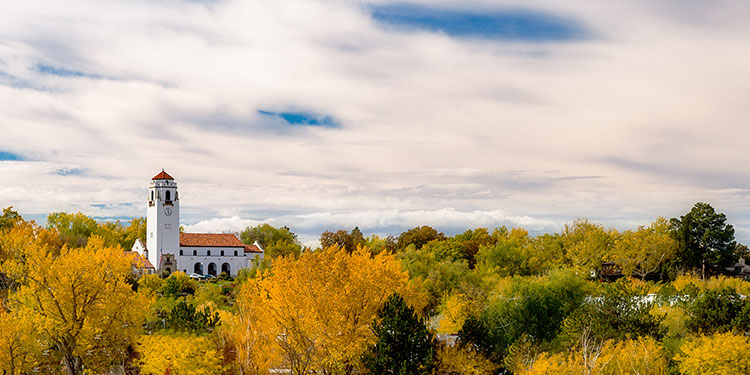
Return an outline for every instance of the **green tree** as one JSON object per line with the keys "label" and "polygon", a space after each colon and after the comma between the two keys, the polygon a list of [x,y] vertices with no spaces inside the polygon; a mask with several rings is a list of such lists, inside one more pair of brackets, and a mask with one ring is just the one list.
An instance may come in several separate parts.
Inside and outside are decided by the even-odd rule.
{"label": "green tree", "polygon": [[378,312],[377,317],[371,326],[377,341],[363,357],[363,363],[371,374],[392,374],[404,375],[431,374],[438,364],[436,346],[436,341],[431,333],[427,328],[424,321],[417,316],[413,308],[407,304],[399,294],[393,294],[387,300],[384,305]]}
{"label": "green tree", "polygon": [[333,246],[345,249],[347,252],[352,253],[360,246],[364,246],[366,242],[362,233],[358,227],[356,227],[350,232],[343,230],[339,230],[335,232],[330,231],[326,231],[321,234],[320,239],[321,247],[325,249]]}
{"label": "green tree", "polygon": [[656,302],[646,297],[647,291],[645,286],[632,283],[630,280],[623,278],[613,283],[601,285],[601,291],[599,295],[593,296],[563,322],[563,329],[560,336],[561,344],[573,344],[579,342],[583,336],[589,336],[590,340],[601,344],[611,339],[619,340],[650,336],[658,340],[664,335],[664,328],[660,325],[664,317],[651,314]]}
{"label": "green tree", "polygon": [[399,249],[403,249],[412,244],[418,249],[420,249],[426,244],[431,241],[437,240],[441,241],[445,239],[445,235],[441,232],[439,232],[433,228],[425,225],[413,228],[404,232],[398,237],[397,246]]}
{"label": "green tree", "polygon": [[672,217],[671,222],[679,246],[677,256],[683,266],[692,269],[701,269],[704,279],[706,265],[714,265],[724,267],[729,266],[735,261],[734,256],[736,245],[733,226],[726,224],[726,216],[722,213],[716,213],[713,207],[708,203],[698,202],[693,207],[690,212],[678,219]]}
{"label": "green tree", "polygon": [[256,241],[262,246],[265,253],[265,257],[272,259],[281,256],[286,256],[290,255],[299,256],[302,248],[295,233],[291,232],[289,228],[285,226],[277,228],[265,223],[252,227],[248,227],[240,233],[240,237],[242,242],[251,246]]}
{"label": "green tree", "polygon": [[570,224],[566,224],[562,233],[562,240],[565,257],[569,265],[579,270],[586,271],[599,269],[604,258],[610,253],[614,240],[615,231],[606,231],[601,225],[593,223],[585,219],[579,219]]}
{"label": "green tree", "polygon": [[22,220],[22,219],[18,212],[12,209],[14,207],[10,206],[3,209],[2,217],[0,215],[0,231],[10,230],[14,225]]}
{"label": "green tree", "polygon": [[[98,229],[97,223],[94,219],[79,212],[74,214],[62,212],[56,212],[48,215],[47,220],[47,228],[51,229],[53,228],[58,231],[63,241],[71,248],[84,247],[91,235],[96,233]],[[109,238],[105,238],[105,243],[110,244]]]}
{"label": "green tree", "polygon": [[702,333],[706,335],[719,332],[724,332],[732,330],[734,326],[744,326],[748,324],[743,322],[744,318],[743,309],[746,303],[738,293],[732,288],[727,287],[717,290],[708,290],[704,293],[698,296],[692,303],[688,309],[689,317],[686,322],[686,327],[694,332]]}

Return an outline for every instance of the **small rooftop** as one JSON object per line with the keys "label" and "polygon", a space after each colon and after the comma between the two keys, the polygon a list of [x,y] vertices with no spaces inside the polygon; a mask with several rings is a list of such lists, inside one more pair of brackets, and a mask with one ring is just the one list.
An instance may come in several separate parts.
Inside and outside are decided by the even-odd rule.
{"label": "small rooftop", "polygon": [[174,180],[174,178],[172,177],[162,169],[163,170],[151,179],[153,180]]}

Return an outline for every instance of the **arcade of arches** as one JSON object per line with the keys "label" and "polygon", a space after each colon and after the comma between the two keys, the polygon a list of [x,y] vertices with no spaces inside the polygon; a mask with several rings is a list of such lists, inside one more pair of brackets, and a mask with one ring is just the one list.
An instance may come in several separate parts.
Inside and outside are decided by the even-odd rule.
{"label": "arcade of arches", "polygon": [[[217,276],[218,275],[216,263],[212,262],[207,265],[207,275]],[[194,266],[193,272],[197,274],[204,275],[204,265],[198,261]],[[231,274],[231,265],[225,261],[221,266],[221,272],[225,272],[227,274]]]}

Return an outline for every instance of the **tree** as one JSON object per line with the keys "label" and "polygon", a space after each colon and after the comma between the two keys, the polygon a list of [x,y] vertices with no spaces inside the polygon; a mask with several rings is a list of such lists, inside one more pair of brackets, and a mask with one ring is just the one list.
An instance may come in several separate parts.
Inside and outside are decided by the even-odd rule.
{"label": "tree", "polygon": [[610,340],[606,342],[595,352],[588,351],[583,343],[579,346],[566,353],[555,354],[543,353],[529,366],[514,372],[520,375],[576,375],[583,374],[620,375],[642,374],[655,375],[663,375],[667,373],[668,362],[662,351],[662,347],[654,339],[646,337],[631,340],[619,341]]}
{"label": "tree", "polygon": [[562,240],[565,257],[568,263],[577,270],[586,271],[592,270],[600,268],[602,262],[612,247],[614,231],[605,231],[601,225],[595,224],[585,219],[579,219],[570,224],[566,224],[562,233]]}
{"label": "tree", "polygon": [[323,232],[320,237],[321,248],[327,248],[335,246],[342,248],[351,253],[361,246],[365,245],[365,240],[362,233],[358,227],[356,227],[349,233],[344,230],[339,230],[335,232],[327,231]]}
{"label": "tree", "polygon": [[635,284],[627,279],[623,278],[611,284],[602,284],[600,296],[593,296],[575,312],[565,319],[559,340],[564,343],[575,343],[579,341],[584,333],[589,332],[590,340],[601,344],[610,339],[619,340],[650,336],[660,340],[664,333],[664,328],[660,325],[663,317],[652,315],[651,311],[655,302],[644,298],[647,292],[645,286]]}
{"label": "tree", "polygon": [[403,249],[412,244],[418,249],[420,249],[426,244],[431,241],[437,240],[440,241],[445,240],[445,235],[441,232],[439,232],[433,228],[425,225],[426,226],[421,226],[410,229],[398,236],[397,246],[399,249]]}
{"label": "tree", "polygon": [[680,349],[682,353],[677,355],[675,359],[679,364],[679,369],[682,374],[689,375],[717,375],[746,374],[750,373],[750,340],[747,336],[728,333],[721,333],[710,336],[704,336],[685,343]]}
{"label": "tree", "polygon": [[50,213],[47,217],[47,228],[50,229],[54,228],[58,231],[62,240],[70,247],[84,247],[90,236],[98,231],[98,226],[95,220],[79,212],[74,214],[70,214],[63,212]]}
{"label": "tree", "polygon": [[161,375],[165,374],[188,375],[217,375],[222,374],[222,368],[219,356],[211,341],[205,337],[183,336],[149,335],[142,335],[138,341],[137,350],[139,354],[139,361],[140,373],[146,375]]}
{"label": "tree", "polygon": [[34,329],[34,324],[28,319],[12,312],[6,312],[4,308],[0,305],[0,370],[5,374],[11,375],[32,373],[43,348],[36,339]]}
{"label": "tree", "polygon": [[708,290],[696,298],[688,308],[689,319],[686,322],[686,327],[694,332],[706,334],[730,331],[736,326],[746,325],[750,322],[743,324],[743,309],[747,303],[742,298],[734,289],[728,288],[723,288],[719,290]]}
{"label": "tree", "polygon": [[659,217],[648,227],[640,226],[636,231],[624,231],[615,242],[613,252],[609,259],[617,264],[625,275],[636,275],[643,279],[650,273],[655,272],[665,262],[671,260],[677,252],[678,243],[672,237],[669,223],[664,217]]}
{"label": "tree", "polygon": [[0,231],[6,231],[10,229],[17,223],[23,219],[21,217],[16,210],[15,212],[10,205],[9,207],[3,209],[2,216],[0,216]]}
{"label": "tree", "polygon": [[375,344],[370,347],[363,357],[364,364],[371,374],[391,374],[395,375],[420,374],[431,374],[437,365],[436,350],[436,341],[431,333],[427,328],[424,321],[415,314],[413,307],[409,306],[399,294],[393,294],[388,298],[383,306],[378,312],[377,317],[372,324],[372,331],[376,338]]}
{"label": "tree", "polygon": [[115,361],[122,360],[126,355],[125,349],[134,342],[140,329],[146,302],[134,293],[126,280],[130,276],[132,264],[119,248],[105,247],[102,239],[95,237],[90,238],[85,247],[70,249],[65,246],[52,252],[43,238],[31,236],[25,239],[25,246],[18,248],[13,259],[3,263],[0,270],[7,273],[20,283],[20,287],[10,295],[11,304],[19,316],[33,322],[37,329],[39,339],[52,349],[70,375],[81,375],[84,368],[94,372],[107,370]]}
{"label": "tree", "polygon": [[503,227],[495,230],[492,235],[496,240],[494,245],[480,247],[476,258],[479,269],[503,276],[523,275],[524,276],[540,274],[550,267],[552,255],[537,248],[531,246],[533,241],[526,230],[516,228],[509,230]]}
{"label": "tree", "polygon": [[424,305],[426,298],[411,285],[407,274],[393,255],[382,253],[373,256],[365,247],[350,253],[336,246],[316,252],[304,253],[297,259],[287,257],[276,259],[272,268],[259,277],[247,280],[238,293],[237,299],[238,313],[232,328],[241,371],[268,371],[268,366],[281,366],[288,369],[294,374],[306,374],[312,371],[332,372],[350,374],[360,367],[360,355],[375,339],[369,325],[389,295],[398,292],[419,311]]}
{"label": "tree", "polygon": [[726,224],[726,216],[722,213],[716,213],[714,209],[709,203],[697,202],[689,212],[678,219],[672,217],[671,222],[679,248],[677,255],[683,266],[692,269],[700,269],[704,278],[706,265],[714,265],[723,267],[730,266],[735,261],[734,256],[736,245],[733,226]]}
{"label": "tree", "polygon": [[468,350],[466,347],[455,346],[441,346],[438,352],[439,362],[439,366],[436,372],[439,375],[462,375],[466,374],[479,375],[489,375],[493,374],[497,368],[495,364],[485,358],[481,354]]}
{"label": "tree", "polygon": [[240,238],[243,243],[250,245],[257,241],[263,248],[266,257],[273,258],[291,255],[298,256],[302,250],[296,235],[289,228],[285,226],[277,228],[265,223],[252,227],[248,227],[240,233]]}

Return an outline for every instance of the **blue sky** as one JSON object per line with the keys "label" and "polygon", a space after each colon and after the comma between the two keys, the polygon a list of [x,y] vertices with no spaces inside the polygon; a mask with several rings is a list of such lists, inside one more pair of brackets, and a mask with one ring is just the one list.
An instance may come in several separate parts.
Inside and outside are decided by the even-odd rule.
{"label": "blue sky", "polygon": [[695,202],[706,201],[728,216],[742,242],[750,242],[750,163],[747,94],[750,90],[750,29],[746,20],[750,7],[747,1],[525,1],[431,1],[225,0],[212,2],[70,1],[60,4],[32,0],[5,5],[0,38],[0,206],[12,206],[35,220],[55,211],[80,211],[103,220],[145,215],[147,182],[163,167],[176,178],[180,188],[182,222],[192,231],[233,231],[262,222],[288,226],[311,244],[323,230],[359,227],[367,234],[393,234],[426,223],[450,234],[474,227],[523,226],[535,233],[558,231],[564,224],[582,216],[620,230],[648,224],[658,216],[682,216]]}

